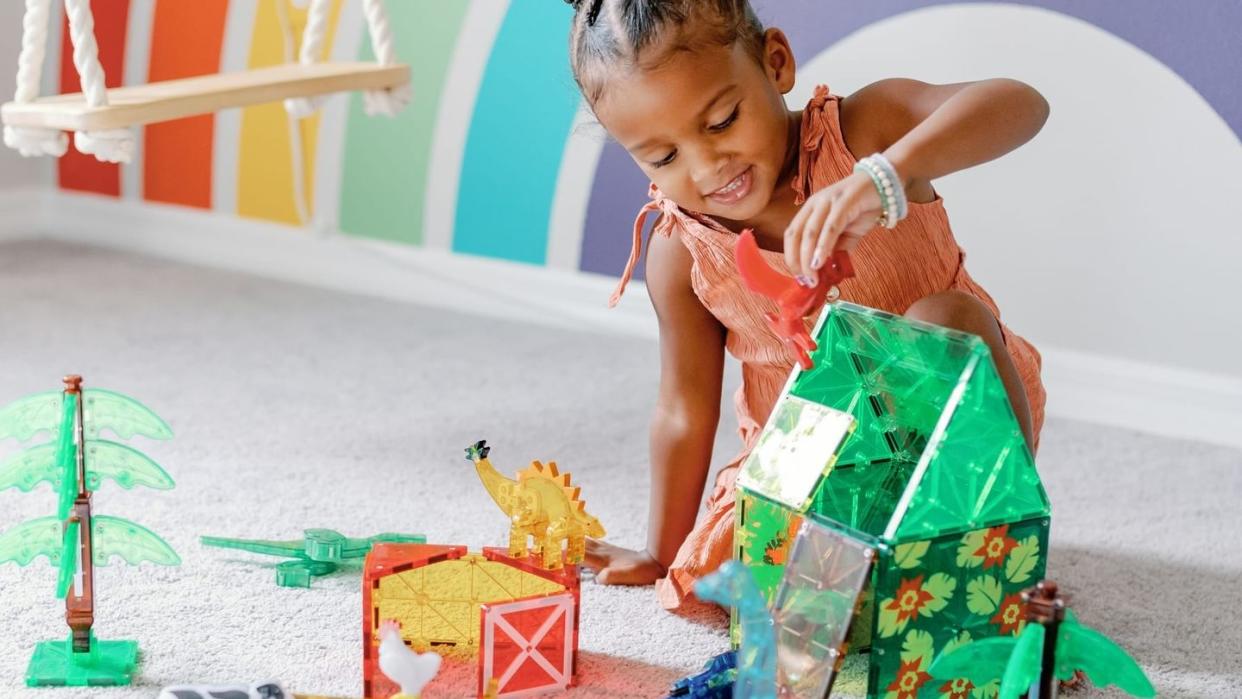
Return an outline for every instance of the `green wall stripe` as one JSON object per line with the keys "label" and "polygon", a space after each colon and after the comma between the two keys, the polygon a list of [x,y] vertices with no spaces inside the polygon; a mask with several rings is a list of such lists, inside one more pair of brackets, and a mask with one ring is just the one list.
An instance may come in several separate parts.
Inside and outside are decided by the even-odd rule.
{"label": "green wall stripe", "polygon": [[[386,4],[400,59],[411,66],[412,103],[395,118],[366,116],[360,92],[351,96],[344,146],[343,173],[341,180],[340,228],[345,232],[355,235],[421,245],[424,202],[433,133],[444,81],[468,4],[467,2],[406,2]],[[368,35],[362,40],[361,60],[374,60]]]}

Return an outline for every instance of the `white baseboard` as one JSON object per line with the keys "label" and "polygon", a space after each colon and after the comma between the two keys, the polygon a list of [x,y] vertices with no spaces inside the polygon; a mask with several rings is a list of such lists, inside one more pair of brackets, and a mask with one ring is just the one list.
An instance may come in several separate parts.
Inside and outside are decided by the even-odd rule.
{"label": "white baseboard", "polygon": [[[43,191],[42,221],[29,204],[31,193],[0,193],[0,239],[10,230],[42,230],[47,237],[127,250],[197,265],[244,272],[281,280],[477,314],[616,335],[656,338],[656,323],[642,282],[633,283],[619,307],[609,310],[605,303],[616,281],[612,278],[371,241],[174,206],[127,203],[108,198]],[[1041,346],[1051,416],[1108,424],[1165,436],[1242,447],[1242,379]]]}
{"label": "white baseboard", "polygon": [[1192,371],[1176,367],[1144,363],[1122,358],[1083,353],[1059,348],[1040,348],[1044,360],[1042,374],[1049,398],[1047,409],[1049,415],[1117,426],[1160,435],[1242,448],[1242,379]]}
{"label": "white baseboard", "polygon": [[51,238],[126,250],[201,266],[245,272],[279,280],[503,318],[534,321],[562,327],[655,336],[654,320],[632,310],[640,304],[610,312],[605,306],[614,282],[606,277],[417,248],[170,205],[126,203],[107,197],[55,192],[45,228]]}

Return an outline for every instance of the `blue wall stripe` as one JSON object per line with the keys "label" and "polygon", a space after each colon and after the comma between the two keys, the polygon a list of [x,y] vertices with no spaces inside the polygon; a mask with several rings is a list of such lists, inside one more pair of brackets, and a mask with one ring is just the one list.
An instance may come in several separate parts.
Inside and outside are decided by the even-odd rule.
{"label": "blue wall stripe", "polygon": [[545,263],[549,220],[560,164],[577,105],[577,91],[569,71],[567,56],[568,30],[572,12],[567,4],[550,0],[513,0],[498,34],[483,77],[470,128],[461,171],[453,246],[455,252],[483,255],[536,264]]}

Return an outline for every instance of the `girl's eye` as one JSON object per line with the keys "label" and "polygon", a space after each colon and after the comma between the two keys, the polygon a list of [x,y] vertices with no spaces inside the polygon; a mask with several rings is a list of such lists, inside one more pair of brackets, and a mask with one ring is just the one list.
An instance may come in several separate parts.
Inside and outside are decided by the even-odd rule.
{"label": "girl's eye", "polygon": [[713,132],[720,132],[728,128],[731,124],[735,122],[739,114],[740,109],[740,105],[733,109],[733,112],[723,121],[709,126],[708,129]]}
{"label": "girl's eye", "polygon": [[658,168],[665,166],[671,163],[676,155],[676,150],[674,150],[665,157],[659,161],[653,162],[651,164],[653,167]]}

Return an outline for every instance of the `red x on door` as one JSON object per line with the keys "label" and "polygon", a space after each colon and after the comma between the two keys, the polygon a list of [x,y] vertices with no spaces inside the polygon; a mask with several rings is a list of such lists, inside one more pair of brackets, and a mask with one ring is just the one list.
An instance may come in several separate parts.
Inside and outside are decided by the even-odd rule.
{"label": "red x on door", "polygon": [[480,695],[485,690],[489,681],[495,679],[498,683],[498,697],[521,697],[569,687],[573,678],[576,639],[574,599],[570,592],[547,596],[527,598],[510,602],[482,605],[482,631],[480,637]]}

